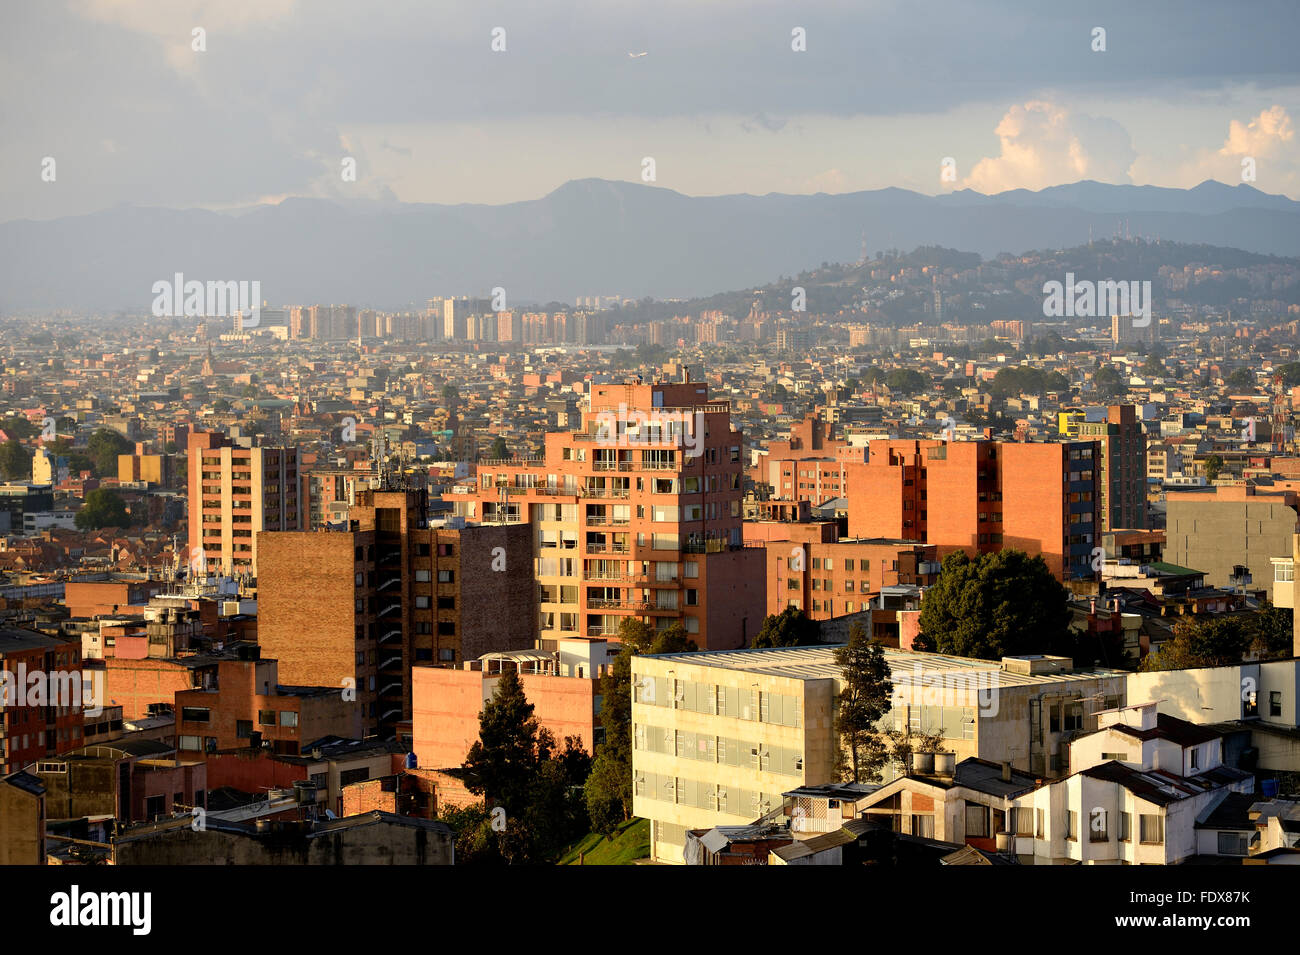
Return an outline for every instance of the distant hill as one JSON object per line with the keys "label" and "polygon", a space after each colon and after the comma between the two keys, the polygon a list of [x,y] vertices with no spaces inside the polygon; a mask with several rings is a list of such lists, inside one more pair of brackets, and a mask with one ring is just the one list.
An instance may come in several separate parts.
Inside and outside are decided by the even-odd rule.
{"label": "distant hill", "polygon": [[828,262],[856,262],[865,236],[868,251],[934,246],[976,252],[988,259],[1002,252],[1071,248],[1126,228],[1130,234],[1289,256],[1300,255],[1300,203],[1251,188],[1207,182],[1188,190],[1082,182],[1032,192],[1019,190],[988,197],[968,190],[934,198],[895,188],[845,194],[692,197],[646,184],[587,179],[569,182],[541,199],[498,205],[365,204],[298,198],[236,214],[123,206],[88,215],[41,222],[21,220],[0,224],[0,312],[63,307],[105,312],[149,307],[152,284],[182,271],[188,280],[259,280],[264,298],[273,304],[347,302],[395,309],[448,293],[484,295],[496,285],[506,288],[507,304],[573,300],[576,295],[617,294],[631,297],[688,298],[770,282],[775,275],[793,275]]}

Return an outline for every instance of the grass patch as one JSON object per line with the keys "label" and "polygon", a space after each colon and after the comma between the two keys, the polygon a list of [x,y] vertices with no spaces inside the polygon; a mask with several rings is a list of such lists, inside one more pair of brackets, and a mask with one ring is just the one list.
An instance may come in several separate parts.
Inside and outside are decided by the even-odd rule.
{"label": "grass patch", "polygon": [[611,840],[597,833],[590,833],[567,848],[557,862],[561,865],[578,865],[580,855],[585,852],[584,865],[629,865],[650,856],[650,824],[648,819],[634,819],[618,827]]}

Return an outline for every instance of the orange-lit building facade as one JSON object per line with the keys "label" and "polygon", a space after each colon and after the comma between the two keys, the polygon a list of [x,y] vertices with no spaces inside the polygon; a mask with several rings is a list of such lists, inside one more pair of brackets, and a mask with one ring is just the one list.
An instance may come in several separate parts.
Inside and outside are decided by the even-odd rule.
{"label": "orange-lit building facade", "polygon": [[199,551],[203,552],[206,571],[257,576],[257,534],[262,531],[292,531],[306,529],[306,497],[298,448],[272,447],[245,448],[233,445],[223,434],[199,431],[189,434],[188,451],[189,551],[192,569]]}
{"label": "orange-lit building facade", "polygon": [[1021,443],[986,441],[890,440],[870,442],[868,461],[849,465],[848,522],[851,537],[900,539],[935,545],[940,559],[958,548],[972,555],[1012,548],[1041,556],[1060,580],[1094,577],[1091,552],[1099,543],[1100,526],[1098,520],[1099,455],[1097,442]]}
{"label": "orange-lit building facade", "polygon": [[816,620],[825,620],[871,609],[873,597],[887,587],[902,585],[929,586],[937,580],[939,567],[936,547],[899,540],[848,540],[827,542],[769,542],[766,549],[767,565],[767,614],[778,614],[792,606]]}
{"label": "orange-lit building facade", "polygon": [[762,549],[744,547],[742,528],[743,434],[731,426],[729,402],[709,400],[706,383],[592,384],[580,430],[547,434],[543,458],[481,462],[475,484],[446,495],[458,515],[485,522],[528,523],[532,529],[539,607],[538,634],[543,641],[579,636],[617,636],[621,619],[641,618],[661,630],[679,621],[701,648],[734,648],[747,645],[761,625],[764,581]]}

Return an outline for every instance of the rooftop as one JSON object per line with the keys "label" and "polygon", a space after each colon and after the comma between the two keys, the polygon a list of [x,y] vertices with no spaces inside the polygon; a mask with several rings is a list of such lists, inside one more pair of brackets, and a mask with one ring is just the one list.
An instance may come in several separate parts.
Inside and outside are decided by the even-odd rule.
{"label": "rooftop", "polygon": [[[884,648],[885,658],[891,669],[891,678],[898,685],[922,685],[922,681],[935,679],[937,670],[973,680],[980,674],[996,673],[999,686],[1041,686],[1067,681],[1124,676],[1124,671],[1095,667],[1070,669],[1040,674],[1017,672],[1007,669],[1001,662],[932,653]],[[783,678],[811,680],[839,678],[840,670],[833,657],[838,644],[802,647],[769,648],[664,654],[648,657],[684,665],[721,668]]]}

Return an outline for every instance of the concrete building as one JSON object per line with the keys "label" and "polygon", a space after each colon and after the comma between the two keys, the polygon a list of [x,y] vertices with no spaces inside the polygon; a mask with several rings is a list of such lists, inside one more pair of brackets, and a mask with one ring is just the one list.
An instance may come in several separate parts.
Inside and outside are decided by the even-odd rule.
{"label": "concrete building", "polygon": [[709,400],[707,384],[689,383],[593,384],[580,431],[546,434],[545,457],[520,463],[480,463],[476,485],[445,496],[460,517],[487,522],[528,523],[534,536],[536,576],[540,594],[539,636],[545,641],[575,636],[617,636],[620,621],[628,616],[647,621],[660,630],[679,622],[699,647],[732,648],[747,645],[761,625],[764,579],[762,550],[744,547],[741,516],[743,435],[731,427],[729,402]]}
{"label": "concrete building", "polygon": [[230,822],[209,817],[205,827],[196,831],[186,817],[131,827],[113,841],[113,862],[117,865],[256,865],[279,866],[314,865],[454,865],[455,832],[445,823],[377,811],[325,822],[280,822],[262,819],[252,823]]}
{"label": "concrete building", "polygon": [[848,530],[851,537],[900,539],[936,545],[940,559],[956,549],[975,554],[1014,548],[1042,556],[1054,574],[1063,581],[1095,576],[1090,563],[1100,529],[1097,519],[1099,473],[1096,441],[1041,444],[985,441],[949,442],[934,440],[871,440],[867,462],[848,465]]}
{"label": "concrete building", "polygon": [[[840,689],[840,672],[829,646],[638,656],[633,659],[634,814],[651,819],[651,853],[660,860],[680,861],[686,830],[745,824],[783,807],[783,792],[833,781],[837,744],[832,731],[834,700]],[[1074,669],[1070,660],[1058,657],[1011,657],[999,662],[886,649],[895,690],[893,706],[882,729],[917,730],[942,736],[944,749],[960,760],[972,755],[1048,779],[1065,773],[1069,740],[1086,729],[1092,711],[1124,703],[1125,674],[1110,669]],[[881,781],[888,782],[902,770],[888,765]]]}
{"label": "concrete building", "polygon": [[207,784],[206,767],[201,758],[177,759],[174,747],[169,744],[146,740],[130,740],[86,746],[57,759],[41,761],[34,769],[46,791],[46,813],[50,820],[75,819],[90,816],[108,817],[126,822],[154,820],[205,806]]}
{"label": "concrete building", "polygon": [[45,789],[37,777],[23,770],[0,777],[0,866],[17,865],[44,865],[46,861],[45,846]]}
{"label": "concrete building", "polygon": [[1252,774],[1224,765],[1222,735],[1174,717],[1158,715],[1155,702],[1098,713],[1099,729],[1071,743],[1071,775],[1013,799],[1009,827],[1015,836],[1015,853],[1038,864],[1177,864],[1199,854],[1201,847],[1197,826],[1228,794],[1254,792]]}
{"label": "concrete building", "polygon": [[1203,490],[1173,491],[1167,493],[1167,524],[1164,557],[1169,563],[1204,571],[1207,585],[1232,589],[1239,585],[1233,580],[1234,566],[1244,566],[1250,570],[1254,589],[1264,589],[1271,601],[1274,590],[1271,558],[1292,554],[1298,519],[1297,503],[1300,499],[1295,491],[1274,492],[1252,485],[1221,485]]}
{"label": "concrete building", "polygon": [[265,533],[259,536],[263,564],[259,582],[259,644],[279,661],[281,679],[290,684],[355,688],[364,723],[356,735],[390,735],[397,722],[411,717],[411,670],[417,663],[454,666],[489,652],[530,649],[534,644],[538,594],[533,575],[532,540],[528,527],[468,524],[463,521],[430,522],[424,490],[376,490],[360,491],[346,532]]}
{"label": "concrete building", "polygon": [[191,573],[220,572],[230,575],[257,575],[257,535],[265,531],[294,531],[306,529],[306,498],[298,449],[285,447],[238,447],[218,433],[197,431],[189,434],[189,467],[188,490],[189,512],[189,548]]}

